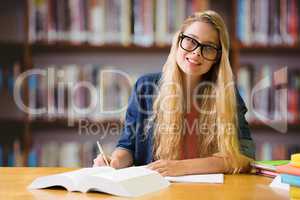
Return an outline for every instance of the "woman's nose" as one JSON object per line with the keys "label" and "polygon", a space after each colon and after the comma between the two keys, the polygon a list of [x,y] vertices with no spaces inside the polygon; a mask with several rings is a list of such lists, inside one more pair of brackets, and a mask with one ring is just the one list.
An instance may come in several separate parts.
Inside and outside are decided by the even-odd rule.
{"label": "woman's nose", "polygon": [[201,46],[198,46],[192,53],[197,55],[198,56],[202,56],[201,51]]}

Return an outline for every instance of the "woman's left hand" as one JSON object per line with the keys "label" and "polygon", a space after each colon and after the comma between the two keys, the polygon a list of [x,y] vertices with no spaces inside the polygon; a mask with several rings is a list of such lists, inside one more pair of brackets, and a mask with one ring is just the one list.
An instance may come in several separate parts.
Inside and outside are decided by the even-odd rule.
{"label": "woman's left hand", "polygon": [[177,160],[158,160],[156,161],[151,163],[147,165],[148,168],[152,170],[156,171],[162,175],[163,176],[177,176],[184,175],[183,166],[181,161]]}

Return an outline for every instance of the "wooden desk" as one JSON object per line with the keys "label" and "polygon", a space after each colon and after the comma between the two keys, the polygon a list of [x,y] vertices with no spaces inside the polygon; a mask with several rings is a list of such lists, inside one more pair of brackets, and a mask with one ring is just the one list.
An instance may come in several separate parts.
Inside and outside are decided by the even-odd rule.
{"label": "wooden desk", "polygon": [[[268,186],[272,179],[260,176],[252,175],[225,175],[225,184],[193,184],[177,183],[171,184],[171,186],[158,192],[142,196],[140,199],[155,199],[172,200],[181,199],[179,200],[207,199],[211,200],[216,199],[227,199],[231,200],[238,199],[244,200],[251,199],[264,199],[262,200],[270,199],[274,200],[279,199],[289,199],[287,191],[273,189]],[[30,191],[25,188],[37,177],[72,170],[65,168],[0,168],[0,200],[7,200],[14,199],[27,200],[31,199],[40,200],[48,200],[52,199],[59,200],[63,199],[72,200],[106,199],[106,200],[113,199],[126,199],[124,198],[118,197],[100,193],[88,193],[68,192],[62,189],[52,189],[36,190]]]}

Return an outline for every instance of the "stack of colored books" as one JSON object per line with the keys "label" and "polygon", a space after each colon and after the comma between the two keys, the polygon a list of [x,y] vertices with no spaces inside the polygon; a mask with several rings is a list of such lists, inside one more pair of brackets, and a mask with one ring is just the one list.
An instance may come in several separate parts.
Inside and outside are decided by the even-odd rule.
{"label": "stack of colored books", "polygon": [[276,169],[276,167],[288,164],[291,161],[287,160],[267,160],[263,161],[256,161],[251,164],[253,168],[255,174],[256,173],[257,175],[261,175],[269,177],[274,178],[279,174]]}
{"label": "stack of colored books", "polygon": [[291,157],[291,161],[289,164],[278,166],[277,165],[276,170],[279,174],[280,172],[281,182],[284,183],[289,184],[290,186],[290,198],[293,199],[298,199],[300,200],[300,154],[293,154]]}

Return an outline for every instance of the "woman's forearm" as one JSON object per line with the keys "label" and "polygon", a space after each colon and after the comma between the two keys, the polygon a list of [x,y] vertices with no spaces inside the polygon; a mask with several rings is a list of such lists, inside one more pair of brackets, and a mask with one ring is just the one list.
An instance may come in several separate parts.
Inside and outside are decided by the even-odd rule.
{"label": "woman's forearm", "polygon": [[[234,171],[235,170],[231,168],[227,166],[226,167],[225,161],[222,157],[214,156],[210,156],[212,157],[200,158],[192,159],[182,160],[182,169],[184,170],[184,174],[195,174],[214,173],[230,173]],[[245,157],[243,163],[244,163],[239,172],[248,172],[250,169],[250,159],[249,159]]]}
{"label": "woman's forearm", "polygon": [[[227,167],[223,158],[222,157],[214,156],[210,156],[212,157],[201,158],[182,160],[181,166],[182,164],[183,173],[186,174],[195,174],[214,173],[226,173],[233,172],[234,169],[230,168]],[[248,172],[250,168],[249,161],[250,160],[245,157],[244,164],[240,170],[240,172]]]}
{"label": "woman's forearm", "polygon": [[213,156],[211,157],[202,158],[190,159],[183,160],[181,161],[182,169],[184,174],[197,174],[216,173],[226,173],[230,170],[225,168],[227,167],[226,166],[223,158],[219,157],[215,157]]}

